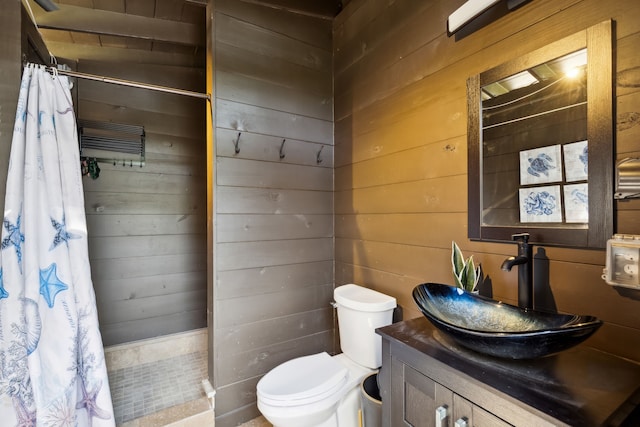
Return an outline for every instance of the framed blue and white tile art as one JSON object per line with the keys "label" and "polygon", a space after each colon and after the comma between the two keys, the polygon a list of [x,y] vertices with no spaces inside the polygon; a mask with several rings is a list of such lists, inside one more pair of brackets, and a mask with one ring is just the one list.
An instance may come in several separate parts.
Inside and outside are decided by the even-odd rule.
{"label": "framed blue and white tile art", "polygon": [[520,185],[528,185],[558,182],[562,181],[562,170],[561,145],[554,145],[528,150],[524,150],[519,152],[520,170]]}
{"label": "framed blue and white tile art", "polygon": [[564,156],[565,174],[567,182],[586,181],[588,178],[588,141],[583,141],[567,144],[563,146]]}
{"label": "framed blue and white tile art", "polygon": [[588,223],[588,183],[580,183],[578,184],[565,185],[563,189],[564,193],[565,219],[567,223]]}
{"label": "framed blue and white tile art", "polygon": [[519,188],[520,220],[523,223],[562,223],[562,207],[561,192],[559,184],[552,186],[547,186],[524,188]]}

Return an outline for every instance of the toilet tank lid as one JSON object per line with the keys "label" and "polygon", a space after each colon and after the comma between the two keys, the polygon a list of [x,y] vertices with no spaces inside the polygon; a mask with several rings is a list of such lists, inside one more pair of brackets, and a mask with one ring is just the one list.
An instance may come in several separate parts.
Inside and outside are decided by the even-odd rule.
{"label": "toilet tank lid", "polygon": [[396,300],[395,298],[368,288],[353,284],[345,284],[334,289],[334,298],[339,305],[356,310],[368,312],[376,312],[389,310],[396,308]]}

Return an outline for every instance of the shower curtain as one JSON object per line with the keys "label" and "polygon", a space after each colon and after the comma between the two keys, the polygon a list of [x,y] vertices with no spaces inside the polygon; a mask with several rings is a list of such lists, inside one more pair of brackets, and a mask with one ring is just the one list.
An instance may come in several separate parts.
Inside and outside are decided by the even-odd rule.
{"label": "shower curtain", "polygon": [[0,255],[0,426],[111,426],[115,425],[88,257],[87,234],[77,132],[68,78],[50,73],[42,67],[29,64],[24,70],[18,103],[8,171]]}

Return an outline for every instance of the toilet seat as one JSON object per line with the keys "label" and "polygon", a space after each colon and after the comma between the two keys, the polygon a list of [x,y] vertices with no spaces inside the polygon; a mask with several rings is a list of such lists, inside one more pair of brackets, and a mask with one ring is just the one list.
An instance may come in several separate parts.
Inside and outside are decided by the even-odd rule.
{"label": "toilet seat", "polygon": [[266,404],[274,406],[285,406],[289,407],[310,404],[324,399],[334,394],[344,386],[348,378],[348,369],[325,352],[312,355],[300,357],[286,362],[278,366],[265,375],[257,384],[257,391],[259,399]]}

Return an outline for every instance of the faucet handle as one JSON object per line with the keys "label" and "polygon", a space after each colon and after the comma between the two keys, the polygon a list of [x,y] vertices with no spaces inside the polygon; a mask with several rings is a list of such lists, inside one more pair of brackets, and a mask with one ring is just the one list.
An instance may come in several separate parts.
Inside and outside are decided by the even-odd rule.
{"label": "faucet handle", "polygon": [[530,234],[528,233],[516,233],[518,234],[514,234],[511,236],[513,241],[523,241],[524,243],[528,243],[528,238],[529,240]]}

